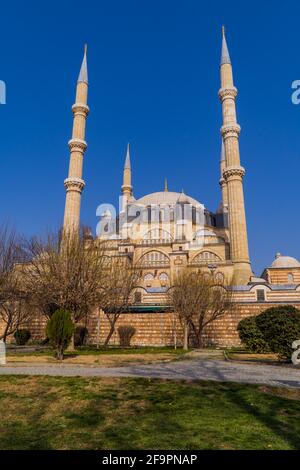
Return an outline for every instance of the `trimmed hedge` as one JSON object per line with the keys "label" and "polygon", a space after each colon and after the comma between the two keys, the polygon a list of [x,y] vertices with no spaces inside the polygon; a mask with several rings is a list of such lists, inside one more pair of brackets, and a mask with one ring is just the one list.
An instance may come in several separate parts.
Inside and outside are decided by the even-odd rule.
{"label": "trimmed hedge", "polygon": [[286,305],[286,306],[273,307],[266,310],[256,317],[249,317],[241,321],[237,328],[241,341],[250,351],[258,353],[272,352],[278,354],[279,358],[290,360],[293,352],[292,345],[293,341],[300,339],[300,311],[294,307]]}
{"label": "trimmed hedge", "polygon": [[283,306],[281,307],[275,307],[268,309],[256,318],[256,323],[259,329],[262,333],[272,352],[277,353],[281,358],[290,359],[293,352],[292,345],[293,341],[300,339],[300,311],[292,306]]}
{"label": "trimmed hedge", "polygon": [[82,346],[86,345],[86,343],[88,335],[88,330],[86,327],[82,326],[77,326],[75,330],[74,339],[74,346],[79,347],[77,346]]}
{"label": "trimmed hedge", "polygon": [[240,321],[237,328],[241,342],[253,353],[267,353],[271,351],[262,333],[257,326],[256,321],[256,317],[248,317]]}
{"label": "trimmed hedge", "polygon": [[14,337],[17,345],[26,345],[30,339],[31,338],[31,334],[29,330],[27,329],[19,329],[14,333]]}

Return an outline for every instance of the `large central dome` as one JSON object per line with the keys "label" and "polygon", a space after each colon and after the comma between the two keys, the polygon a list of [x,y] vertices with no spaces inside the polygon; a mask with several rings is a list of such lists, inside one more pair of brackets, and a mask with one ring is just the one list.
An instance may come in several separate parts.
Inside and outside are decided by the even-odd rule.
{"label": "large central dome", "polygon": [[160,191],[162,192],[157,192],[149,194],[135,201],[136,204],[140,204],[145,206],[152,205],[175,205],[178,203],[189,203],[195,206],[203,206],[201,203],[189,196],[183,193],[174,192],[166,191]]}

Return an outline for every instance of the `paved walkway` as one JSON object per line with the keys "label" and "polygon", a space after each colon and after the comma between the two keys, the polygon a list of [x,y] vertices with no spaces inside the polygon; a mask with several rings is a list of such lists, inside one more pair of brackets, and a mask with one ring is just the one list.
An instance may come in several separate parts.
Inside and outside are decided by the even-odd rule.
{"label": "paved walkway", "polygon": [[265,365],[244,364],[212,359],[205,359],[199,358],[188,359],[165,363],[161,363],[149,365],[138,365],[119,367],[107,367],[71,365],[49,364],[12,365],[0,366],[0,375],[41,375],[74,377],[72,376],[91,377],[136,377],[169,379],[182,380],[201,380],[224,381],[253,384],[263,384],[283,387],[300,388],[300,368]]}

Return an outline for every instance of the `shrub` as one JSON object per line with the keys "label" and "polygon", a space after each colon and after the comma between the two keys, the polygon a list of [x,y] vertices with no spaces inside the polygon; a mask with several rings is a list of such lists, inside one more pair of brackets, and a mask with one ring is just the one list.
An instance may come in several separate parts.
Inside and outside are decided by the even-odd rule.
{"label": "shrub", "polygon": [[270,352],[270,349],[267,342],[266,342],[262,333],[258,327],[256,323],[256,317],[247,317],[239,322],[237,329],[239,334],[240,339],[247,349],[255,353],[265,353]]}
{"label": "shrub", "polygon": [[31,334],[29,330],[27,329],[19,329],[14,333],[14,337],[17,345],[26,345],[31,337]]}
{"label": "shrub", "polygon": [[130,326],[121,326],[118,328],[118,332],[120,341],[120,346],[123,347],[129,347],[130,345],[131,340],[134,335],[136,331],[134,327]]}
{"label": "shrub", "polygon": [[292,306],[282,306],[280,307],[274,307],[268,309],[258,316],[256,318],[256,325],[262,333],[265,340],[268,344],[271,351],[278,354],[282,358],[290,360],[293,352],[292,345],[293,341],[300,339],[300,311]]}
{"label": "shrub", "polygon": [[81,326],[77,326],[75,330],[74,339],[74,345],[77,346],[83,346],[87,343],[86,342],[88,335],[88,329],[85,327]]}
{"label": "shrub", "polygon": [[47,336],[52,344],[56,349],[56,353],[57,359],[62,360],[64,352],[67,348],[71,341],[72,337],[74,333],[74,327],[71,316],[70,312],[60,309],[55,312],[51,317],[47,324],[46,331]]}

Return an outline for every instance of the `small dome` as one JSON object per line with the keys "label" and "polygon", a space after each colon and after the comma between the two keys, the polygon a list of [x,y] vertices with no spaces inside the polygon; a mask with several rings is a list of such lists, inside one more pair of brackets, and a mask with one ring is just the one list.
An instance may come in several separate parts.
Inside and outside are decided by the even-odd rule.
{"label": "small dome", "polygon": [[288,256],[283,256],[279,253],[277,253],[273,262],[271,266],[273,268],[291,268],[300,267],[300,263],[299,262],[296,258]]}
{"label": "small dome", "polygon": [[158,192],[149,194],[135,201],[137,205],[138,204],[146,206],[151,204],[156,205],[175,205],[180,202],[189,203],[195,206],[203,206],[198,201],[183,193],[165,191],[163,192]]}

